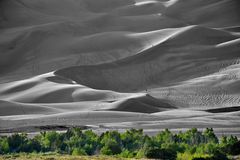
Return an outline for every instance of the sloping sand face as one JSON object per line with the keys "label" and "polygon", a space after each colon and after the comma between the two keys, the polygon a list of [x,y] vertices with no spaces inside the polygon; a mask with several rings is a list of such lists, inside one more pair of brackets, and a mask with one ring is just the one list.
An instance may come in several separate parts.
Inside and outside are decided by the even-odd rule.
{"label": "sloping sand face", "polygon": [[1,132],[12,131],[34,131],[43,126],[88,126],[100,131],[108,129],[142,128],[151,134],[164,128],[178,129],[196,127],[200,128],[211,127],[215,128],[217,134],[240,134],[240,42],[240,16],[238,10],[240,6],[238,0],[143,0],[34,0],[1,0],[0,5],[0,128]]}

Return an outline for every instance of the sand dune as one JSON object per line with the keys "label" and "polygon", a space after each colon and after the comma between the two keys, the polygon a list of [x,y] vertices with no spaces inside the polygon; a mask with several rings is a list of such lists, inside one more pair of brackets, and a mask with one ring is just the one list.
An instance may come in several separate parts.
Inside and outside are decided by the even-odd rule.
{"label": "sand dune", "polygon": [[145,93],[120,93],[112,91],[106,90],[97,90],[86,87],[75,83],[66,79],[53,75],[53,73],[49,73],[40,76],[34,77],[29,79],[16,82],[1,84],[2,91],[0,91],[0,98],[5,100],[1,102],[1,115],[4,116],[8,115],[43,114],[47,115],[53,113],[55,114],[75,111],[87,111],[91,110],[96,111],[106,110],[122,111],[133,112],[150,113],[168,110],[175,107],[162,100],[156,99]]}
{"label": "sand dune", "polygon": [[52,126],[89,126],[98,131],[109,129],[144,128],[146,132],[153,133],[160,129],[169,128],[176,130],[182,128],[199,127],[197,128],[214,127],[219,135],[223,133],[239,135],[240,131],[239,107],[240,103],[240,29],[240,16],[238,9],[240,5],[237,0],[100,0],[34,0],[1,0],[0,5],[0,130],[4,132],[9,130],[34,131],[45,125]]}
{"label": "sand dune", "polygon": [[[107,89],[119,91],[144,90],[156,85],[163,86],[200,76],[201,75],[205,75],[216,72],[223,68],[235,63],[239,56],[237,51],[239,47],[239,43],[231,43],[231,47],[221,44],[232,40],[236,41],[238,37],[226,32],[195,26],[189,26],[179,29],[174,32],[168,30],[164,30],[166,34],[162,38],[152,42],[152,46],[147,48],[140,53],[139,54],[106,64],[72,67],[63,69],[55,72],[56,74],[70,78],[79,83],[93,88],[102,89]],[[102,78],[95,79],[96,75]],[[219,52],[214,52],[215,50],[219,50]],[[176,48],[171,48],[172,45]]]}

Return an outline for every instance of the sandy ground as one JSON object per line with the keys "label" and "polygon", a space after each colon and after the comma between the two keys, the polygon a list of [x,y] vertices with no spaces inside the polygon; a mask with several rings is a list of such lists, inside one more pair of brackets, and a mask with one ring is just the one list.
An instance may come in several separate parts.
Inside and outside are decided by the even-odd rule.
{"label": "sandy ground", "polygon": [[94,0],[34,0],[1,0],[0,6],[0,133],[23,132],[36,132],[43,129],[67,129],[64,127],[77,126],[91,128],[99,132],[109,129],[143,128],[149,134],[153,134],[162,129],[169,128],[176,131],[194,127],[200,128],[213,127],[218,135],[229,134],[240,136],[240,16],[239,11],[240,3],[236,0]]}

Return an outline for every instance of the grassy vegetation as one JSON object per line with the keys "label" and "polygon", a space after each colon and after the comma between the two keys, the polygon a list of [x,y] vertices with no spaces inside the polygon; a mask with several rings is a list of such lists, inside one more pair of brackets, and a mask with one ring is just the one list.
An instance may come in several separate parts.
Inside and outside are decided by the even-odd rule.
{"label": "grassy vegetation", "polygon": [[[60,133],[53,131],[47,132],[43,132],[31,139],[27,137],[27,134],[17,134],[7,137],[0,137],[0,154],[2,159],[18,157],[18,159],[55,159],[88,159],[90,155],[92,159],[109,159],[132,158],[147,158],[171,160],[205,160],[225,160],[230,159],[229,157],[240,154],[240,142],[237,137],[231,136],[227,137],[223,136],[219,139],[215,136],[213,129],[209,128],[202,132],[199,131],[195,128],[189,130],[185,132],[181,132],[174,134],[167,129],[154,136],[145,135],[141,129],[140,130],[132,129],[122,133],[115,131],[107,131],[99,136],[91,130],[83,131],[78,128],[73,128],[64,133]],[[46,154],[52,152],[56,153],[52,155]],[[24,153],[31,153],[29,154],[22,154]]]}
{"label": "grassy vegetation", "polygon": [[28,153],[30,154],[22,153],[15,153],[17,154],[4,155],[0,156],[0,160],[35,160],[121,160],[124,158],[113,157],[115,156],[106,156],[102,155],[98,156],[80,156],[66,155],[55,153]]}

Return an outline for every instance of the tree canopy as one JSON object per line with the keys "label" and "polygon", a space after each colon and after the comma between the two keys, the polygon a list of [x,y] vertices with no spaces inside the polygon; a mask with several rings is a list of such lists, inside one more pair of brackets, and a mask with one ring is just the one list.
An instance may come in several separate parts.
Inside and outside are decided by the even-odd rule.
{"label": "tree canopy", "polygon": [[107,155],[114,155],[126,158],[144,158],[142,157],[150,158],[171,160],[178,159],[184,159],[184,157],[189,156],[193,159],[209,159],[226,160],[228,155],[236,155],[240,154],[240,142],[236,136],[223,136],[218,139],[212,128],[206,128],[203,132],[199,131],[195,128],[189,130],[185,132],[173,133],[167,129],[158,133],[154,136],[145,135],[142,129],[131,129],[121,133],[117,131],[107,131],[99,135],[91,130],[84,131],[79,128],[71,128],[64,133],[60,133],[55,131],[43,132],[32,138],[28,138],[27,134],[14,134],[10,136],[4,136],[0,137],[0,154],[4,154],[24,152],[26,153],[39,152],[57,152],[62,154],[83,155],[96,155],[100,154]]}

